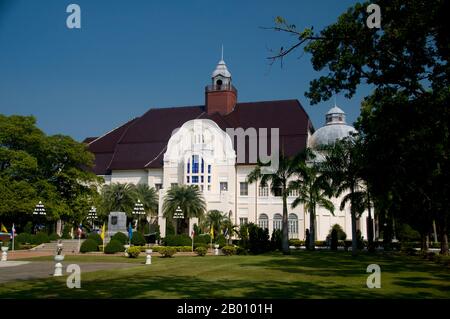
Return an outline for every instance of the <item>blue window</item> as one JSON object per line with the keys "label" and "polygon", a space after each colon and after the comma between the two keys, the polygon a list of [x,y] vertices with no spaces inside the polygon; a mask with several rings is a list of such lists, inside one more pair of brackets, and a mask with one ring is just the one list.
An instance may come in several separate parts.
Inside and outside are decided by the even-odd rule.
{"label": "blue window", "polygon": [[190,176],[187,176],[187,183],[191,182],[190,181]]}
{"label": "blue window", "polygon": [[208,184],[212,183],[211,182],[211,176],[208,176]]}
{"label": "blue window", "polygon": [[187,173],[190,173],[190,164],[188,161],[187,166]]}
{"label": "blue window", "polygon": [[204,183],[204,176],[202,174],[201,179],[201,183]]}
{"label": "blue window", "polygon": [[211,165],[208,165],[208,174],[211,174]]}
{"label": "blue window", "polygon": [[192,176],[192,182],[193,184],[197,184],[198,182],[198,176]]}
{"label": "blue window", "polygon": [[202,157],[201,166],[201,173],[204,173],[204,161]]}
{"label": "blue window", "polygon": [[192,173],[198,173],[199,169],[199,156],[197,155],[193,155],[192,158]]}

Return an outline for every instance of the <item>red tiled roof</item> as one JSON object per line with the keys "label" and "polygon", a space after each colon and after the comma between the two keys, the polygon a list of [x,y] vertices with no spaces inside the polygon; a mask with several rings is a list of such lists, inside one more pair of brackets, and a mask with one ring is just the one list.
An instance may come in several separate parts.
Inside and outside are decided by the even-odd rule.
{"label": "red tiled roof", "polygon": [[[237,103],[233,111],[225,116],[218,113],[208,114],[204,111],[204,106],[197,106],[166,108],[157,108],[151,109],[142,116],[132,120],[120,127],[90,142],[89,149],[95,156],[94,172],[99,175],[109,174],[111,170],[119,170],[153,168],[161,168],[163,164],[163,157],[169,139],[173,130],[180,127],[187,121],[198,118],[214,120],[221,129],[232,128],[267,128],[270,134],[270,128],[279,128],[282,151],[288,156],[294,155],[306,147],[308,130],[314,130],[311,121],[298,100],[283,100],[279,101],[270,101],[246,103]],[[246,164],[250,164],[246,158]]]}

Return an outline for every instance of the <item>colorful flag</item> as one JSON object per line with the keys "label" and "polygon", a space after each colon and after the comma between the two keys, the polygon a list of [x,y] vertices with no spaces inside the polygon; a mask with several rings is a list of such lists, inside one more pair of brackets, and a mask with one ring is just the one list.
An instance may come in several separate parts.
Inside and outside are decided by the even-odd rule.
{"label": "colorful flag", "polygon": [[196,231],[192,230],[191,235],[191,237],[194,237],[195,236],[195,232]]}
{"label": "colorful flag", "polygon": [[78,237],[81,237],[82,231],[82,225],[81,223],[78,227],[77,231],[78,235]]}
{"label": "colorful flag", "polygon": [[100,236],[102,240],[104,240],[106,231],[106,227],[105,222],[102,227],[102,230]]}
{"label": "colorful flag", "polygon": [[214,230],[213,225],[211,225],[210,234],[212,239],[214,239]]}
{"label": "colorful flag", "polygon": [[129,223],[129,227],[128,232],[130,242],[131,241],[133,236],[133,230],[131,224],[132,223]]}
{"label": "colorful flag", "polygon": [[14,223],[12,226],[10,238],[13,239],[15,236],[15,228]]}
{"label": "colorful flag", "polygon": [[7,229],[6,228],[2,223],[1,226],[1,231],[7,233],[8,233]]}

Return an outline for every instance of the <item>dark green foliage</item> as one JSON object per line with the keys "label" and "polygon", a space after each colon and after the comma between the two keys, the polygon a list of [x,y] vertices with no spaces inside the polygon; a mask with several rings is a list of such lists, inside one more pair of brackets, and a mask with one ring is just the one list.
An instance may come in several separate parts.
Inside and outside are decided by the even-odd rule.
{"label": "dark green foliage", "polygon": [[237,250],[236,251],[236,247],[232,246],[228,246],[230,245],[222,247],[222,251],[224,255],[229,256],[236,254]]}
{"label": "dark green foliage", "polygon": [[236,253],[238,255],[247,255],[248,253],[247,249],[244,248],[239,246],[238,248],[237,246]]}
{"label": "dark green foliage", "polygon": [[397,237],[401,242],[405,242],[420,241],[421,237],[419,232],[413,229],[410,225],[406,224],[402,224],[398,229],[396,233]]}
{"label": "dark green foliage", "polygon": [[188,246],[192,244],[192,240],[191,239],[188,235],[184,234],[180,234],[182,235],[167,235],[163,240],[163,245],[168,246]]}
{"label": "dark green foliage", "polygon": [[25,233],[32,234],[33,230],[33,225],[31,221],[28,221],[25,225],[23,229],[23,233]]}
{"label": "dark green foliage", "polygon": [[133,234],[131,242],[132,245],[141,246],[146,244],[146,241],[142,233],[134,231]]}
{"label": "dark green foliage", "polygon": [[33,241],[33,235],[32,235],[29,233],[24,232],[19,234],[15,237],[15,241],[22,244],[31,244]]}
{"label": "dark green foliage", "polygon": [[282,231],[279,229],[274,229],[272,233],[271,240],[271,249],[274,250],[282,250]]}
{"label": "dark green foliage", "polygon": [[346,234],[343,229],[339,224],[334,224],[330,230],[329,234],[331,235],[333,230],[336,230],[337,234],[337,240],[346,240],[347,235]]}
{"label": "dark green foliage", "polygon": [[219,249],[220,248],[224,247],[227,243],[227,241],[224,235],[220,234],[219,236],[218,234],[216,241],[215,239],[215,243],[219,245]]}
{"label": "dark green foliage", "polygon": [[123,245],[128,244],[129,240],[127,235],[121,232],[118,232],[111,237],[111,242],[112,240],[116,240],[118,241]]}
{"label": "dark green foliage", "polygon": [[170,222],[166,222],[166,236],[171,235],[175,235],[175,229],[174,225]]}
{"label": "dark green foliage", "polygon": [[107,254],[112,254],[120,252],[122,252],[125,250],[124,245],[119,241],[115,239],[111,239],[111,241],[105,246],[104,251]]}
{"label": "dark green foliage", "polygon": [[289,241],[289,245],[291,246],[295,246],[297,248],[305,245],[305,242],[301,240],[297,239],[290,239]]}
{"label": "dark green foliage", "polygon": [[48,235],[44,232],[40,232],[33,236],[33,244],[39,245],[45,243],[49,243],[50,241]]}
{"label": "dark green foliage", "polygon": [[131,258],[137,258],[139,255],[141,251],[142,250],[138,247],[134,246],[127,248],[128,257]]}
{"label": "dark green foliage", "polygon": [[52,241],[57,241],[60,237],[55,233],[51,233],[49,236],[49,240]]}
{"label": "dark green foliage", "polygon": [[270,250],[270,245],[268,229],[263,229],[252,223],[251,222],[248,226],[249,237],[248,244],[249,251],[253,254],[260,254],[266,252]]}
{"label": "dark green foliage", "polygon": [[96,240],[92,239],[87,239],[81,244],[80,248],[80,252],[82,253],[98,251],[98,244]]}
{"label": "dark green foliage", "polygon": [[204,244],[209,245],[211,241],[211,236],[208,234],[200,234],[199,236],[195,235],[194,240],[194,245],[199,244]]}
{"label": "dark green foliage", "polygon": [[87,238],[88,240],[92,240],[96,241],[97,245],[102,245],[103,243],[103,241],[101,237],[98,233],[90,233]]}
{"label": "dark green foliage", "polygon": [[[14,250],[19,250],[21,249],[21,245],[18,241],[14,240]],[[10,251],[11,249],[12,251],[12,241],[10,241],[8,246]]]}
{"label": "dark green foliage", "polygon": [[338,246],[338,232],[336,228],[332,228],[331,233],[331,238],[330,249],[333,250],[337,250]]}
{"label": "dark green foliage", "polygon": [[365,244],[364,245],[364,241],[362,237],[361,232],[360,230],[357,230],[357,246],[359,250],[360,248],[360,250],[364,248]]}
{"label": "dark green foliage", "polygon": [[207,252],[207,249],[204,247],[200,247],[202,246],[198,247],[195,249],[195,253],[196,252],[198,256],[205,256]]}
{"label": "dark green foliage", "polygon": [[194,248],[202,247],[204,248],[208,248],[209,246],[209,244],[199,243],[194,243]]}
{"label": "dark green foliage", "polygon": [[72,229],[71,225],[67,224],[65,224],[63,230],[63,232],[61,238],[64,239],[71,239],[70,232],[71,234],[71,227]]}

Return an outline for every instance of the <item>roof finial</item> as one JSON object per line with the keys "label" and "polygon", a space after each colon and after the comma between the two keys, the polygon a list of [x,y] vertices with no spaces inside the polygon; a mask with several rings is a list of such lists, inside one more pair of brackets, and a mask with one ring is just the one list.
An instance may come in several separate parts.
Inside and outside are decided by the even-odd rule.
{"label": "roof finial", "polygon": [[336,96],[334,96],[334,106],[337,107],[336,98]]}
{"label": "roof finial", "polygon": [[222,43],[221,54],[221,59],[223,62],[223,45]]}

